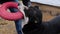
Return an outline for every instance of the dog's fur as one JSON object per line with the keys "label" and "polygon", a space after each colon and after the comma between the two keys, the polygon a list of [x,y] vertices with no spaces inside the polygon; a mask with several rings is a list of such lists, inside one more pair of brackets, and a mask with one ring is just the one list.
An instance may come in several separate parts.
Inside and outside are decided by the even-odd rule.
{"label": "dog's fur", "polygon": [[[40,9],[36,6],[34,7],[30,7],[27,11],[25,8],[25,13],[28,18],[29,16],[29,20],[28,24],[25,25],[22,30],[24,34],[59,34],[60,32],[60,22],[59,24],[60,20],[60,16],[57,16],[57,17],[53,19],[48,22],[44,23],[42,21],[42,15],[41,10],[38,10]],[[36,21],[36,22],[35,23],[35,21]]]}

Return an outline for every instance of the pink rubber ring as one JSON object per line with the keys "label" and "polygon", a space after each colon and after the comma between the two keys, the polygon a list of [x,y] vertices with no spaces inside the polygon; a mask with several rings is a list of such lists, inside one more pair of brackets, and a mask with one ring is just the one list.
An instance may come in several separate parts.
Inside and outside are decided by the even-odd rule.
{"label": "pink rubber ring", "polygon": [[[7,3],[3,3],[1,8],[0,9],[0,17],[1,17],[7,20],[15,20],[22,19],[23,18],[23,14],[22,13],[18,8],[18,3],[14,2],[5,2]],[[18,9],[18,11],[14,13],[9,12],[6,10],[10,7],[13,7]]]}

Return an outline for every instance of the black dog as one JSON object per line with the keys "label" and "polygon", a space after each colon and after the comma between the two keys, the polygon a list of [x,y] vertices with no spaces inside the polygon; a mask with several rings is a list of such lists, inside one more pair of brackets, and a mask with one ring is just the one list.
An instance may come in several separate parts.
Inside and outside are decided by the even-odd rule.
{"label": "black dog", "polygon": [[[41,10],[39,10],[38,6],[34,6],[36,7],[31,7],[27,10],[25,10],[25,13],[28,18],[29,16],[29,20],[28,24],[25,25],[22,30],[24,34],[59,34],[60,32],[60,22],[59,24],[60,20],[60,16],[58,16],[50,21],[45,23],[42,22],[42,15]],[[36,21],[36,22],[35,23],[35,21]]]}
{"label": "black dog", "polygon": [[[25,25],[23,29],[23,32],[26,32],[32,30],[39,27],[37,24],[39,24],[40,25],[42,21],[42,14],[41,9],[40,11],[38,6],[34,6],[36,7],[29,7],[29,9],[27,11],[26,9],[24,10],[27,17],[29,17],[29,21],[28,24]],[[35,27],[34,28],[34,26],[35,26]],[[27,30],[28,31],[26,31],[26,30]]]}

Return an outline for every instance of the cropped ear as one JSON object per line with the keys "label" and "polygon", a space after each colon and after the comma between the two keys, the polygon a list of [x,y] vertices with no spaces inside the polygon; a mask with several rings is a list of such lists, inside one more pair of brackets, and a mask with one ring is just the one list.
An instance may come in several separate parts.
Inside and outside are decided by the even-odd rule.
{"label": "cropped ear", "polygon": [[33,6],[38,9],[39,9],[39,6]]}

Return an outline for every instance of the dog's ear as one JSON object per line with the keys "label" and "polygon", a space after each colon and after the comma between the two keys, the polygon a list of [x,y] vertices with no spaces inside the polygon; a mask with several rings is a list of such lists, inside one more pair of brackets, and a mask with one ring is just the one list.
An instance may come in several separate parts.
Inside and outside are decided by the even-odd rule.
{"label": "dog's ear", "polygon": [[38,9],[39,9],[39,6],[33,6]]}

